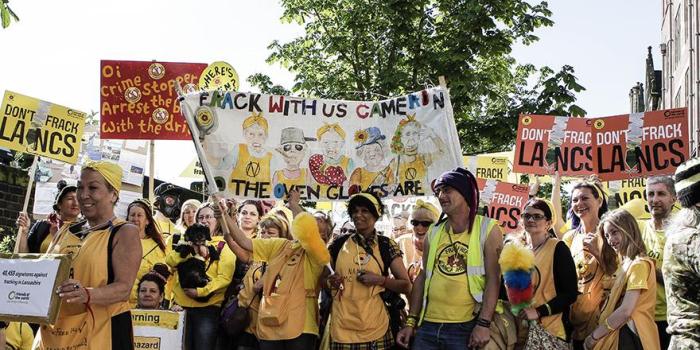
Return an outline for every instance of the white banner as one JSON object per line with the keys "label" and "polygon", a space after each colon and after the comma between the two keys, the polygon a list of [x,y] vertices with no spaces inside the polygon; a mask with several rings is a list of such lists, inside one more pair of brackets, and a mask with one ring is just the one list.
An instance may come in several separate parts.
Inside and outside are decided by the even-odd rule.
{"label": "white banner", "polygon": [[305,200],[344,200],[357,191],[373,191],[384,197],[411,197],[431,194],[430,182],[444,172],[462,165],[461,150],[447,89],[432,88],[383,101],[344,101],[230,92],[200,92],[187,95],[184,104],[197,122],[208,162],[228,196],[255,198],[283,198],[291,187],[297,188]]}
{"label": "white banner", "polygon": [[0,294],[0,313],[7,315],[48,317],[51,304],[51,300],[55,281],[61,261],[52,259],[0,259]]}
{"label": "white banner", "polygon": [[150,310],[135,309],[131,310],[134,335],[134,349],[152,349],[156,350],[161,349],[183,349],[184,321],[185,312],[176,312],[164,310]]}

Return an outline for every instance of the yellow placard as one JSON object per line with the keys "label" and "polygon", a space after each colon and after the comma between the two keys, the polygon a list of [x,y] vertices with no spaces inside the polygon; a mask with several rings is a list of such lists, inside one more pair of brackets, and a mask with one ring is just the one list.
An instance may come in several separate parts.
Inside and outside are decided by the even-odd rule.
{"label": "yellow placard", "polygon": [[132,321],[133,326],[139,326],[158,327],[172,330],[177,329],[179,322],[179,317],[178,313],[165,310],[151,310],[131,309]]}
{"label": "yellow placard", "polygon": [[239,87],[239,77],[235,69],[228,63],[222,61],[218,61],[210,64],[202,73],[199,80],[199,89],[203,91],[213,90],[230,91],[238,91]]}
{"label": "yellow placard", "polygon": [[[0,146],[22,152],[26,152],[76,165],[78,159],[85,121],[86,113],[66,107],[54,104],[10,91],[5,91],[0,114]],[[34,144],[29,144],[32,139],[36,140]],[[30,134],[30,129],[36,130]]]}
{"label": "yellow placard", "polygon": [[491,179],[506,182],[508,181],[508,176],[510,172],[509,158],[505,156],[499,156],[488,154],[472,156],[463,156],[463,160],[466,166],[474,171],[474,175],[478,178],[489,180]]}
{"label": "yellow placard", "polygon": [[180,177],[191,178],[201,179],[204,175],[204,173],[201,165],[198,159],[194,158],[188,165],[179,175]]}
{"label": "yellow placard", "polygon": [[161,338],[157,337],[134,336],[134,349],[157,349],[155,350],[161,349]]}

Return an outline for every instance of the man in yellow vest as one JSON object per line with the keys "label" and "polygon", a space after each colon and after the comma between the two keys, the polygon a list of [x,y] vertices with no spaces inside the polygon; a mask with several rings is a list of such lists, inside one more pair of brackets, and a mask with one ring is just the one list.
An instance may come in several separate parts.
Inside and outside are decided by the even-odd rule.
{"label": "man in yellow vest", "polygon": [[646,196],[648,209],[653,218],[639,224],[642,234],[642,238],[645,244],[647,255],[655,261],[656,267],[657,297],[655,311],[655,319],[657,326],[661,345],[661,349],[667,349],[670,342],[670,337],[666,330],[668,325],[666,312],[667,308],[663,276],[661,271],[663,259],[664,248],[666,240],[666,233],[676,199],[676,192],[674,186],[674,180],[666,176],[660,176],[647,179],[646,188]]}
{"label": "man in yellow vest", "polygon": [[503,234],[496,221],[476,214],[479,201],[479,194],[476,180],[472,173],[462,167],[442,174],[435,182],[433,189],[440,202],[444,217],[431,227],[424,243],[423,265],[425,269],[416,278],[410,300],[410,309],[406,327],[397,335],[397,343],[408,348],[411,337],[415,336],[413,348],[423,350],[442,349],[446,350],[485,347],[490,341],[490,326],[496,310],[500,284],[500,270],[498,259],[502,248]]}

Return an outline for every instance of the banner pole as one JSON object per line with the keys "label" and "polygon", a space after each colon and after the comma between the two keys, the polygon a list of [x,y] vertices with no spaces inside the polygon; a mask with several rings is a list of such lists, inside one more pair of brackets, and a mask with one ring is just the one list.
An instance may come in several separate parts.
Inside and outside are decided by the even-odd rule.
{"label": "banner pole", "polygon": [[155,154],[155,141],[152,139],[149,144],[150,151],[149,158],[149,200],[152,204],[154,201],[154,176],[155,170],[154,172]]}
{"label": "banner pole", "polygon": [[[205,189],[209,196],[216,196],[213,198],[218,198],[219,189],[215,181],[215,177],[206,157],[201,142],[199,130],[195,121],[194,116],[188,105],[184,101],[185,95],[178,81],[175,85],[181,108],[181,112],[189,128],[198,158],[202,167],[204,174],[206,185]],[[227,224],[222,216],[218,221],[221,228],[225,236],[230,235]],[[223,215],[227,215],[225,212]],[[218,203],[213,204],[218,205]]]}
{"label": "banner pole", "polygon": [[[27,213],[28,206],[30,197],[31,197],[32,188],[34,184],[34,179],[36,171],[38,164],[38,160],[39,156],[34,154],[34,158],[28,174],[29,178],[27,190],[26,190],[24,202],[22,212]],[[13,252],[15,254],[19,253],[20,243],[20,233],[18,229],[15,245]]]}

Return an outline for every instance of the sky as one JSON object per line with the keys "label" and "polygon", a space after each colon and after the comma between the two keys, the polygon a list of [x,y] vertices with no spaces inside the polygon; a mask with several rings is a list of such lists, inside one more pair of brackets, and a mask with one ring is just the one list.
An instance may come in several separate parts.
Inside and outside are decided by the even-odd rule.
{"label": "sky", "polygon": [[[252,90],[245,78],[257,72],[268,74],[275,82],[290,88],[294,76],[282,67],[269,65],[265,61],[270,52],[267,47],[274,39],[284,43],[304,33],[299,25],[279,22],[283,10],[276,0],[237,1],[215,0],[206,1],[156,0],[84,1],[80,0],[44,1],[10,0],[10,6],[21,20],[0,32],[0,90],[10,90],[88,112],[99,109],[99,68],[101,59],[122,60],[149,60],[210,63],[223,60],[234,66],[241,78],[241,91]],[[512,53],[518,61],[557,69],[566,64],[573,66],[579,81],[587,90],[579,94],[578,104],[591,115],[600,116],[629,113],[629,89],[638,81],[644,81],[646,46],[652,46],[656,65],[660,67],[659,45],[661,37],[661,2],[655,1],[551,0],[549,6],[553,13],[554,26],[535,31],[541,40],[529,46],[516,45]],[[157,141],[155,153],[155,176],[187,187],[190,180],[177,177],[190,162],[172,160],[195,159],[194,147],[187,141]]]}

